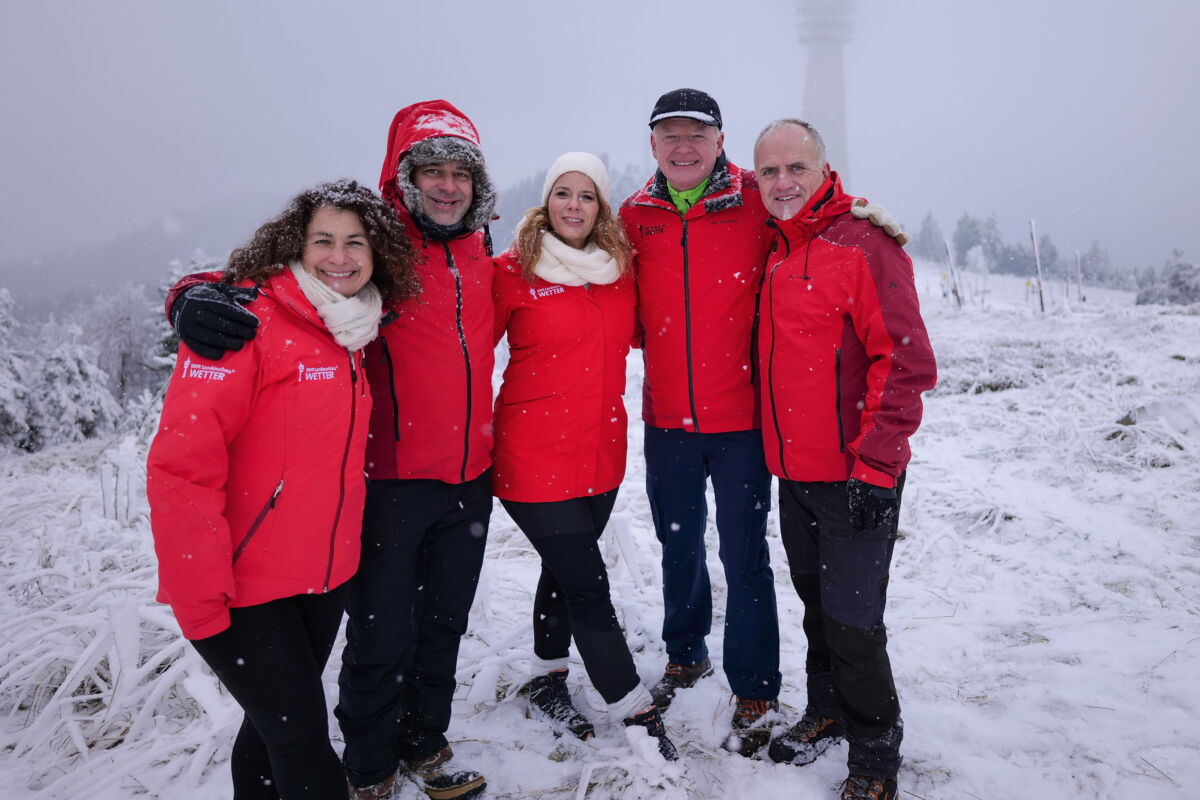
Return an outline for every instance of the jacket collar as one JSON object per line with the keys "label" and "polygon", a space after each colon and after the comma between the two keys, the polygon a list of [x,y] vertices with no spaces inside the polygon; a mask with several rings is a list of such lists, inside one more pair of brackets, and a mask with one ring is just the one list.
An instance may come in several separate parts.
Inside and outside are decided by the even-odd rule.
{"label": "jacket collar", "polygon": [[814,237],[831,224],[835,218],[849,211],[855,199],[844,192],[838,175],[834,170],[829,176],[816,190],[802,209],[793,218],[786,220],[771,219],[768,224],[777,229],[790,242],[802,241]]}
{"label": "jacket collar", "polygon": [[[692,207],[685,216],[692,216],[699,213],[710,213],[743,205],[743,182],[741,170],[728,161],[723,151],[717,158],[706,189],[699,201]],[[633,205],[647,205],[667,208],[675,212],[675,207],[670,196],[665,176],[659,168],[643,188],[630,197],[627,203]]]}

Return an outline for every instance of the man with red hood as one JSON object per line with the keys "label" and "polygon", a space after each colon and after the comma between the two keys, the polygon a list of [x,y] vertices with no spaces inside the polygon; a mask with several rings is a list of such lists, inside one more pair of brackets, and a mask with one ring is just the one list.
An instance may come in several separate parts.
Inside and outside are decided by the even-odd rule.
{"label": "man with red hood", "polygon": [[[379,336],[366,351],[366,370],[374,401],[366,456],[367,490],[360,569],[351,584],[337,715],[346,745],[343,759],[354,799],[391,797],[399,773],[408,771],[433,798],[470,798],[485,790],[483,776],[456,763],[447,741],[458,651],[481,570],[492,503],[491,486],[493,333],[492,266],[487,228],[496,203],[496,190],[487,172],[477,130],[467,116],[445,100],[419,102],[400,110],[392,121],[379,187],[412,238],[421,293],[386,309]],[[253,336],[257,320],[238,304],[234,288],[190,277],[168,299],[171,319],[184,340],[206,355],[236,348]]]}
{"label": "man with red hood", "polygon": [[761,384],[762,433],[768,468],[779,480],[780,529],[793,583],[805,607],[803,625],[807,640],[807,707],[801,719],[770,744],[769,757],[783,763],[808,764],[843,736],[849,743],[849,775],[842,787],[841,800],[894,800],[903,727],[888,655],[883,613],[911,437],[923,416],[921,394],[936,383],[935,360],[920,312],[911,262],[891,235],[851,213],[853,201],[829,167],[820,134],[806,122],[787,118],[770,124],[757,139],[754,155],[758,186],[777,233],[763,279],[757,347]]}

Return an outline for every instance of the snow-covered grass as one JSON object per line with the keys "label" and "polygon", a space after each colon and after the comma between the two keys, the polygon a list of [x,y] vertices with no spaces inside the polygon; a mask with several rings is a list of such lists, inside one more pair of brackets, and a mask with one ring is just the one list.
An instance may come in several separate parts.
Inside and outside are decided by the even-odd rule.
{"label": "snow-covered grass", "polygon": [[[1133,307],[1131,294],[1091,289],[1086,304],[1053,290],[1043,315],[1021,280],[996,276],[969,285],[967,307],[942,298],[937,268],[920,264],[918,281],[940,366],[941,384],[927,399],[925,423],[916,437],[890,591],[890,647],[907,725],[901,797],[938,799],[1194,798],[1200,784],[1200,308]],[[69,446],[0,460],[0,717],[0,797],[207,800],[229,796],[227,759],[240,712],[182,640],[168,610],[154,603],[154,561],[137,463],[146,442],[133,439]],[[720,750],[733,706],[721,673],[680,695],[665,719],[684,756],[678,769],[663,766],[641,740],[610,724],[579,663],[571,671],[579,704],[598,724],[598,737],[587,744],[556,738],[537,720],[528,719],[517,689],[527,678],[537,557],[498,505],[470,633],[463,643],[451,738],[462,757],[486,773],[495,798],[832,797],[844,773],[844,746],[803,769],[743,758]],[[631,466],[605,544],[616,603],[644,679],[654,680],[663,665],[658,554],[641,485],[640,363],[630,361]],[[783,701],[793,714],[804,704],[801,615],[772,518],[771,541],[782,627]],[[725,592],[712,531],[710,570],[716,594]],[[123,472],[132,476],[132,501],[112,496]],[[719,661],[721,600],[709,647]],[[336,658],[326,677],[330,703],[336,696]],[[400,797],[417,800],[424,796],[408,784]]]}

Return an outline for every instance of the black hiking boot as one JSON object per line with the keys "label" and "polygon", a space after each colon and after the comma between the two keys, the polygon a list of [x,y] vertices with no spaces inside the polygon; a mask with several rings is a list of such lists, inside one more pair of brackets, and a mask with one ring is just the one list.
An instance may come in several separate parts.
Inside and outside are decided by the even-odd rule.
{"label": "black hiking boot", "polygon": [[843,783],[841,789],[840,800],[895,800],[897,796],[897,782],[895,778],[877,778],[851,774]]}
{"label": "black hiking boot", "polygon": [[649,690],[654,703],[660,711],[668,708],[674,698],[675,693],[678,689],[691,688],[701,679],[714,674],[710,659],[706,659],[694,664],[684,665],[671,662],[667,664],[662,678]]}
{"label": "black hiking boot", "polygon": [[422,760],[407,761],[407,765],[410,775],[432,800],[465,800],[479,796],[486,788],[485,778],[479,773],[464,767],[457,763],[450,747],[446,746],[432,756]]}
{"label": "black hiking boot", "polygon": [[753,756],[767,743],[770,737],[772,720],[768,715],[779,710],[779,703],[777,699],[765,700],[744,700],[739,698],[731,723],[731,733],[722,744],[723,749],[748,757]]}
{"label": "black hiking boot", "polygon": [[772,761],[800,766],[812,763],[831,746],[844,737],[843,725],[836,719],[809,708],[798,722],[769,744],[768,754]]}
{"label": "black hiking boot", "polygon": [[527,686],[530,705],[558,726],[564,727],[572,734],[581,740],[587,740],[593,738],[595,734],[594,726],[573,704],[566,682],[568,670],[562,668],[543,676],[534,677]]}
{"label": "black hiking boot", "polygon": [[663,758],[668,761],[676,761],[679,757],[676,748],[667,736],[665,728],[659,709],[652,705],[648,710],[633,715],[623,720],[623,724],[627,727],[639,726],[645,729],[649,735],[657,739],[658,749]]}

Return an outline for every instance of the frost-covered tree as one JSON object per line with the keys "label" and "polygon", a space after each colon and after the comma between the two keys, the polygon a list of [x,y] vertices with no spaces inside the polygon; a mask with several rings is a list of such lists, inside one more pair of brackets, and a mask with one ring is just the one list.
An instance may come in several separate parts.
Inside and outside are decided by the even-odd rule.
{"label": "frost-covered tree", "polygon": [[945,240],[940,227],[930,211],[925,217],[913,242],[908,248],[914,256],[937,263],[946,263]]}
{"label": "frost-covered tree", "polygon": [[968,251],[972,248],[982,243],[981,224],[979,220],[964,212],[962,216],[957,223],[953,235],[954,256],[956,263],[961,264],[965,263]]}
{"label": "frost-covered tree", "polygon": [[1048,233],[1042,233],[1038,240],[1038,255],[1043,273],[1045,276],[1057,275],[1063,272],[1063,265],[1057,249]]}
{"label": "frost-covered tree", "polygon": [[18,447],[29,438],[28,411],[28,390],[24,364],[18,355],[10,345],[17,325],[14,314],[14,304],[9,290],[0,286],[0,447]]}
{"label": "frost-covered tree", "polygon": [[[110,392],[122,404],[146,389],[154,389],[166,377],[161,364],[151,357],[151,346],[159,334],[158,322],[163,318],[161,300],[154,302],[144,287],[139,286],[132,289],[99,296],[76,316],[89,344],[96,350],[98,359],[97,366],[108,375]],[[157,314],[152,310],[157,305]]]}
{"label": "frost-covered tree", "polygon": [[95,349],[82,343],[83,331],[76,325],[61,325],[52,320],[42,326],[39,341],[45,343],[35,354],[35,366],[29,372],[28,416],[29,436],[20,446],[27,450],[36,451],[50,443],[77,441],[92,437],[112,427],[118,419],[120,408],[107,388],[108,376],[96,365],[97,357]]}
{"label": "frost-covered tree", "polygon": [[1183,260],[1183,252],[1175,250],[1163,269],[1161,282],[1143,289],[1137,296],[1136,304],[1150,304],[1188,305],[1200,303],[1200,266]]}

